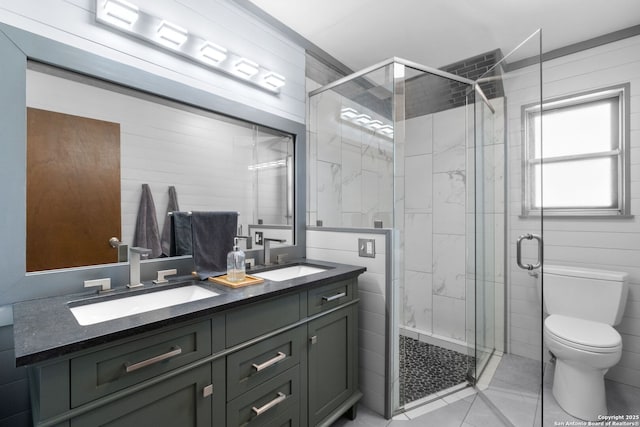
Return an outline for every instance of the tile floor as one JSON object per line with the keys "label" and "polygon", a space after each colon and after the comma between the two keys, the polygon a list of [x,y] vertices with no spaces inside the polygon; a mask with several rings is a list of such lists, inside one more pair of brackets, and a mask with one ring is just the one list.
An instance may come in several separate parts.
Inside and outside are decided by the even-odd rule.
{"label": "tile floor", "polygon": [[[343,418],[335,422],[333,427],[411,427],[415,426],[454,427],[544,427],[564,425],[588,425],[563,412],[558,406],[552,396],[551,389],[553,374],[553,364],[547,365],[544,375],[542,402],[539,388],[541,372],[538,362],[528,359],[510,355],[504,355],[495,361],[494,366],[486,369],[496,370],[488,384],[479,383],[480,394],[470,387],[443,399],[409,411],[389,421],[360,405],[356,420],[352,421]],[[606,380],[608,406],[610,415],[640,415],[640,388],[632,387]],[[540,416],[541,402],[544,408],[544,417]]]}

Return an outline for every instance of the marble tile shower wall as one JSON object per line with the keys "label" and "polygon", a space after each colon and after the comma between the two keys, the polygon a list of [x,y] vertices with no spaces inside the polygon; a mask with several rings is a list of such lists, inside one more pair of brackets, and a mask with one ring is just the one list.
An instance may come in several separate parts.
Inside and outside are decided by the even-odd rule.
{"label": "marble tile shower wall", "polygon": [[[475,158],[473,130],[473,107],[468,106],[410,119],[405,122],[406,143],[405,156],[405,230],[404,247],[405,251],[404,284],[402,290],[404,333],[415,337],[416,333],[425,341],[432,342],[462,351],[460,347],[448,343],[468,345],[474,341],[474,310],[473,291],[475,284]],[[488,265],[484,270],[484,282],[496,296],[495,311],[496,321],[489,326],[502,324],[500,297],[503,287],[501,249],[504,224],[504,176],[502,172],[504,143],[503,124],[492,120],[486,129],[484,153],[482,157],[486,166],[484,171],[485,203],[483,210],[486,231],[490,234],[483,248]],[[503,340],[498,328],[495,337],[498,344]],[[503,108],[499,100],[493,102],[499,111]]]}
{"label": "marble tile shower wall", "polygon": [[[483,283],[492,299],[487,306],[489,321],[487,325],[494,340],[487,345],[503,350],[504,296],[504,112],[503,98],[498,98],[491,101],[496,111],[482,126],[483,151],[481,156],[475,154],[473,128],[473,106],[461,107],[410,119],[405,122],[404,195],[404,278],[400,285],[403,316],[401,322],[405,334],[462,351],[461,347],[449,344],[470,345],[474,340],[474,293],[476,266],[475,247],[477,238],[482,243],[483,257]],[[482,222],[476,223],[476,197],[475,167],[476,157],[483,161],[483,206],[479,211]],[[485,237],[476,234],[476,227],[482,226]]]}
{"label": "marble tile shower wall", "polygon": [[[340,111],[343,105],[352,105],[340,95],[332,91],[327,91],[313,97],[310,118],[308,178],[309,192],[308,205],[309,224],[315,225],[317,220],[321,220],[324,226],[341,227],[373,227],[375,220],[382,220],[385,226],[392,225],[393,191],[393,147],[391,139],[373,133],[340,120]],[[362,106],[361,111],[375,116],[374,112],[368,111]]]}
{"label": "marble tile shower wall", "polygon": [[409,119],[405,123],[405,189],[404,211],[405,219],[404,242],[404,287],[400,286],[404,325],[419,333],[438,336],[466,342],[466,185],[467,169],[466,164],[465,107],[453,109]]}
{"label": "marble tile shower wall", "polygon": [[[403,314],[401,323],[419,333],[439,336],[456,341],[465,342],[467,337],[466,304],[466,234],[467,230],[466,175],[467,150],[466,145],[466,106],[453,109],[405,121],[406,147],[403,162],[405,176],[398,176],[404,183],[404,232],[400,233],[400,250],[404,255],[404,281],[400,281]],[[324,226],[355,227],[371,227],[374,220],[382,220],[385,226],[393,226],[393,146],[390,140],[340,122],[339,113],[345,99],[330,90],[311,98],[309,148],[309,223],[313,225],[320,219]],[[396,228],[401,219],[396,217]]]}

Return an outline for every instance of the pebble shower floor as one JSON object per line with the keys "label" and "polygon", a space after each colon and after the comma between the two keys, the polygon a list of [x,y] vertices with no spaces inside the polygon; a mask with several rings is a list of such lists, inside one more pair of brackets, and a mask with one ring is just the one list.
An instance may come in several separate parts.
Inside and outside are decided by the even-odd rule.
{"label": "pebble shower floor", "polygon": [[450,387],[466,382],[468,368],[475,358],[461,353],[423,342],[404,336],[400,336],[400,404],[404,405]]}

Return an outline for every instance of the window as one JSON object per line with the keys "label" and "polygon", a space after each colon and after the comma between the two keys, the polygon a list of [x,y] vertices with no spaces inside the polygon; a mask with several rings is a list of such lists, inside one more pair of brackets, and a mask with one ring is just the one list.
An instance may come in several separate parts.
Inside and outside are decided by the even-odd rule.
{"label": "window", "polygon": [[524,175],[523,198],[523,215],[539,214],[543,209],[545,215],[628,215],[628,175],[626,144],[626,119],[629,85],[558,99],[548,100],[541,104],[522,108],[525,128],[523,158]]}

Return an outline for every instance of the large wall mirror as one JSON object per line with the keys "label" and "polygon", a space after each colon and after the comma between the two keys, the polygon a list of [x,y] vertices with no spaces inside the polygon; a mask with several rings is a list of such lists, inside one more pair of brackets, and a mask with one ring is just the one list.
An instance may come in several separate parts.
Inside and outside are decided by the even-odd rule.
{"label": "large wall mirror", "polygon": [[[255,234],[286,240],[281,245],[293,245],[294,147],[292,135],[89,77],[30,61],[26,75],[27,135],[27,272],[126,261],[126,250],[108,243],[115,236],[122,245],[147,247],[146,241],[157,241],[153,234],[169,239],[172,233],[162,233],[171,223],[168,211],[238,211],[238,235],[250,237],[240,242],[250,249],[262,247]],[[171,251],[169,242],[163,242],[163,252],[151,254],[152,258],[190,254]],[[148,229],[136,232],[136,225],[145,224]],[[152,213],[144,203],[148,201],[155,208]],[[143,197],[143,185],[147,187]]]}
{"label": "large wall mirror", "polygon": [[[305,257],[305,167],[306,149],[304,124],[275,113],[262,110],[241,102],[107,58],[0,23],[0,74],[0,138],[4,152],[0,159],[0,199],[5,210],[0,225],[3,243],[0,247],[0,269],[3,273],[3,284],[0,296],[0,316],[11,302],[83,291],[83,280],[110,277],[114,286],[124,285],[128,279],[128,263],[92,261],[72,268],[27,267],[27,128],[28,110],[49,113],[57,119],[78,118],[91,123],[86,134],[93,134],[95,124],[110,128],[119,145],[120,195],[117,201],[121,232],[113,234],[124,244],[130,245],[143,184],[148,184],[153,196],[160,230],[165,220],[169,187],[175,187],[180,210],[232,210],[238,212],[243,234],[256,233],[286,240],[285,247],[274,247],[274,256],[285,252],[288,259]],[[155,258],[143,262],[140,270],[144,281],[154,278],[158,269],[177,268],[179,274],[190,274],[194,264],[189,256]],[[88,236],[80,236],[72,219],[64,238],[90,240]],[[254,242],[247,255],[261,262],[262,248]],[[248,88],[241,98],[273,96],[253,93],[256,89]],[[44,202],[38,213],[47,220],[47,206]],[[88,93],[76,92],[80,86]],[[133,104],[125,106],[124,97]]]}

